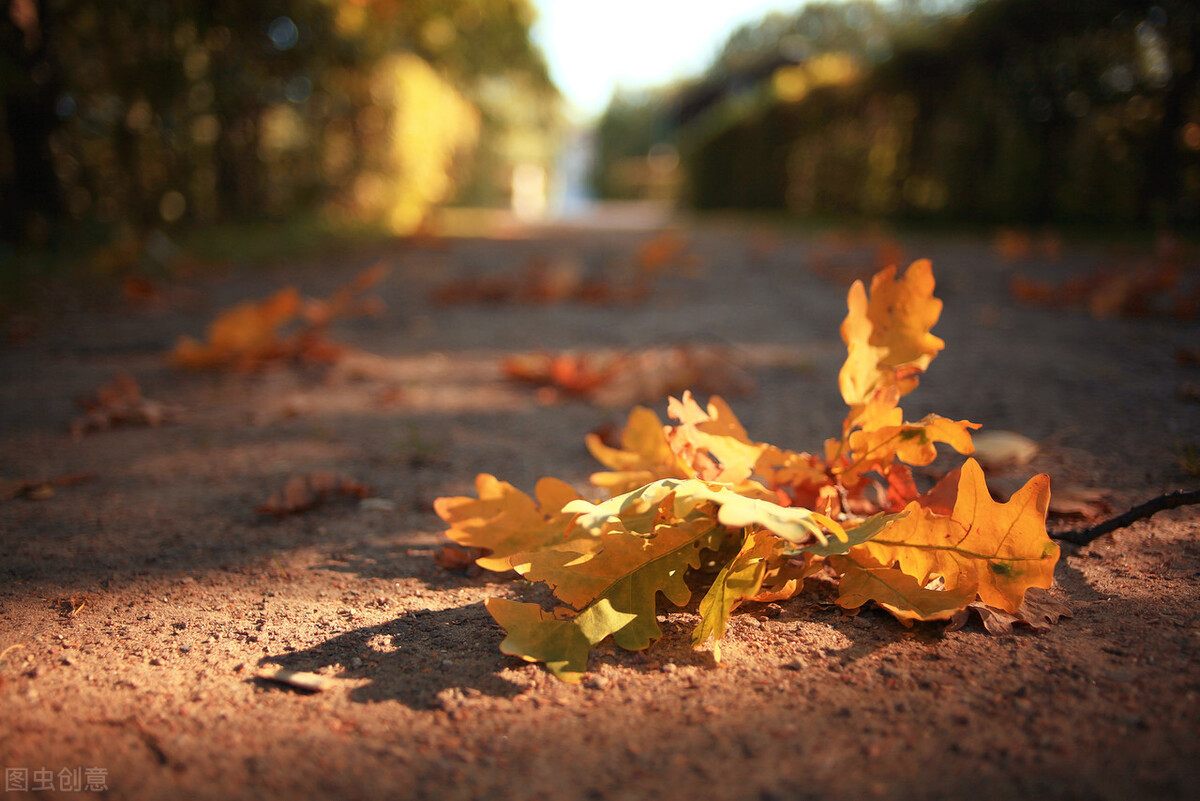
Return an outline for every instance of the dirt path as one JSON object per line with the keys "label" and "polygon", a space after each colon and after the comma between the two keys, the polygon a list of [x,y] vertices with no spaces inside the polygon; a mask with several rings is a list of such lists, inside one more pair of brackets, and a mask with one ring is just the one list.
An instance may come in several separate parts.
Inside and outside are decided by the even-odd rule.
{"label": "dirt path", "polygon": [[[523,588],[506,578],[444,571],[432,559],[442,540],[432,498],[470,493],[476,472],[492,472],[528,491],[542,474],[583,486],[595,466],[582,445],[584,433],[625,413],[578,402],[541,405],[534,391],[502,380],[499,359],[516,351],[581,347],[638,348],[696,342],[728,347],[758,387],[753,396],[729,399],[753,438],[815,450],[844,416],[836,386],[845,286],[815,273],[871,272],[870,249],[709,224],[689,235],[699,274],[666,276],[648,301],[633,305],[430,305],[429,294],[453,276],[517,274],[533,257],[599,276],[627,268],[644,232],[550,230],[531,237],[404,246],[329,263],[234,271],[172,290],[166,310],[90,307],[60,310],[28,344],[0,352],[0,479],[30,479],[94,472],[95,480],[54,489],[52,497],[0,502],[0,660],[0,761],[13,796],[124,798],[761,798],[1200,798],[1200,524],[1194,507],[1161,514],[1071,553],[1060,562],[1057,593],[1076,613],[1047,632],[994,638],[975,623],[951,634],[935,624],[906,629],[878,611],[845,618],[818,588],[772,610],[751,607],[735,615],[720,665],[687,644],[696,609],[663,609],[665,637],[645,654],[601,649],[583,686],[568,686],[497,651],[502,634],[481,605],[488,596],[520,597]],[[907,257],[931,257],[946,309],[936,331],[948,344],[904,409],[911,420],[929,411],[1030,435],[1043,449],[1019,476],[1048,471],[1054,486],[1104,487],[1116,509],[1199,481],[1180,467],[1178,448],[1200,443],[1200,407],[1178,390],[1200,380],[1200,367],[1177,364],[1176,351],[1200,344],[1200,325],[1161,319],[1093,319],[1081,311],[1017,306],[1005,291],[1012,267],[975,240],[904,241]],[[181,333],[198,335],[217,310],[289,284],[320,297],[378,258],[390,265],[383,316],[339,323],[333,337],[387,360],[333,371],[278,370],[255,376],[178,373],[161,358]],[[182,421],[155,428],[120,428],[72,440],[73,399],[124,371],[136,376],[148,397],[184,408]],[[291,475],[319,469],[340,471],[372,486],[371,500],[343,502],[277,521],[253,513]],[[309,695],[254,678],[265,664],[324,674],[327,690]],[[1080,252],[1022,267],[1055,278],[1106,260],[1105,253]]]}

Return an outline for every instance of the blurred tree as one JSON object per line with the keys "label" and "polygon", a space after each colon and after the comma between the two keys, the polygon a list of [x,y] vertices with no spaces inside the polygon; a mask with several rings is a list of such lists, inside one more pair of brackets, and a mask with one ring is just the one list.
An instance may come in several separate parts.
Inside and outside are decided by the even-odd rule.
{"label": "blurred tree", "polygon": [[51,33],[46,16],[47,0],[10,0],[6,13],[0,21],[0,93],[3,97],[5,141],[0,142],[0,238],[44,243],[49,239],[52,225],[61,217],[62,203],[50,149],[50,138],[58,123],[55,106],[58,79],[47,45]]}
{"label": "blurred tree", "polygon": [[[32,219],[90,222],[135,229],[284,215],[333,202],[344,212],[369,214],[400,229],[412,226],[424,207],[447,200],[477,139],[512,137],[514,126],[538,127],[534,137],[552,138],[558,98],[541,56],[528,37],[534,14],[527,0],[209,0],[9,0],[1,31],[6,46],[0,63],[6,132],[0,143],[0,180],[5,236],[11,238]],[[514,87],[514,97],[543,111],[536,119],[481,113],[496,82]]]}
{"label": "blurred tree", "polygon": [[[673,112],[676,124],[659,134],[679,143],[688,180],[688,199],[698,206],[787,207],[800,214],[841,214],[1027,223],[1070,222],[1200,224],[1200,16],[1193,0],[942,0],[912,0],[884,5],[866,0],[807,4],[793,15],[774,14],[734,32],[705,75],[655,99],[655,106],[636,110],[643,118]],[[613,105],[613,125],[601,129],[600,150],[618,150],[617,140],[636,144],[636,137],[615,123],[626,110]]]}

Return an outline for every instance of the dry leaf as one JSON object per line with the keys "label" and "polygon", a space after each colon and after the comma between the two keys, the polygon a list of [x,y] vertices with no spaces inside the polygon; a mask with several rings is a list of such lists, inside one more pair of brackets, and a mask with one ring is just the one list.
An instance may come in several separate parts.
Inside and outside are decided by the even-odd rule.
{"label": "dry leaf", "polygon": [[1028,587],[1050,587],[1060,548],[1046,534],[1045,521],[1050,494],[1049,479],[1044,475],[1035,476],[1004,505],[991,500],[981,468],[974,459],[968,459],[959,473],[953,511],[949,517],[932,511],[918,500],[906,507],[907,516],[890,527],[884,534],[864,544],[861,549],[882,566],[896,565],[922,588],[939,575],[944,579],[948,590],[973,586],[983,602],[1013,613],[1020,605]]}
{"label": "dry leaf", "polygon": [[513,569],[508,557],[518,553],[531,550],[565,539],[564,532],[574,515],[561,512],[567,503],[580,497],[570,486],[554,478],[541,478],[535,489],[536,501],[509,484],[487,474],[480,474],[476,479],[477,499],[468,497],[441,497],[434,502],[434,510],[450,527],[446,535],[461,546],[487,549],[489,553],[476,559],[477,564],[486,569],[501,572]]}
{"label": "dry leaf", "polygon": [[335,494],[358,499],[364,498],[371,492],[366,486],[347,476],[330,471],[319,471],[290,478],[281,491],[274,494],[263,504],[256,508],[256,513],[269,514],[280,517],[309,510],[323,503]]}
{"label": "dry leaf", "polygon": [[1111,490],[1068,485],[1054,490],[1049,503],[1049,513],[1054,516],[1080,518],[1089,520],[1111,512],[1111,506],[1106,500]]}
{"label": "dry leaf", "polygon": [[225,369],[252,371],[273,364],[299,361],[308,363],[327,364],[335,362],[345,354],[345,348],[326,340],[327,329],[334,320],[351,314],[378,313],[378,301],[360,298],[361,293],[381,281],[386,272],[382,264],[377,264],[365,270],[325,300],[303,300],[297,290],[291,287],[283,289],[263,301],[243,303],[222,313],[209,325],[206,342],[199,342],[189,337],[182,337],[168,358],[174,366],[190,369]]}
{"label": "dry leaf", "polygon": [[1039,447],[1036,442],[1016,432],[1000,430],[989,430],[973,436],[975,450],[974,456],[986,471],[996,470],[1024,465],[1031,461],[1038,454]]}
{"label": "dry leaf", "polygon": [[180,413],[177,409],[143,397],[140,385],[130,375],[122,374],[109,383],[102,386],[91,396],[79,400],[79,404],[86,413],[72,422],[70,428],[73,437],[77,439],[89,432],[104,430],[119,425],[127,424],[153,426],[176,419]]}
{"label": "dry leaf", "polygon": [[1073,617],[1069,606],[1055,598],[1045,589],[1033,587],[1027,590],[1024,601],[1014,614],[979,602],[973,603],[953,616],[947,630],[952,631],[963,628],[967,623],[972,612],[978,615],[986,630],[993,635],[1011,635],[1014,624],[1025,624],[1037,630],[1046,630],[1064,617]]}
{"label": "dry leaf", "polygon": [[56,488],[72,486],[96,480],[99,476],[93,472],[76,472],[60,475],[52,478],[40,480],[16,480],[0,481],[0,500],[10,500],[18,498],[24,498],[30,500],[45,500],[54,496]]}
{"label": "dry leaf", "polygon": [[315,673],[296,671],[281,668],[274,670],[266,669],[258,674],[258,678],[282,684],[311,693],[320,692],[328,688],[330,681],[325,677]]}
{"label": "dry leaf", "polygon": [[474,548],[465,548],[457,545],[449,544],[443,546],[434,556],[434,562],[443,569],[457,571],[464,571],[476,565],[474,561],[485,554],[482,550]]}

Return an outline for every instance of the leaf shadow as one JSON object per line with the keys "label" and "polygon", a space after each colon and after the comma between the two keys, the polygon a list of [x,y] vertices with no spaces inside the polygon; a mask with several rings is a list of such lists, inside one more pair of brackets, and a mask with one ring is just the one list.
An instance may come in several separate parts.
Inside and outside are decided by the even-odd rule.
{"label": "leaf shadow", "polygon": [[476,572],[443,568],[434,561],[434,557],[441,545],[426,545],[383,543],[359,543],[332,551],[327,561],[310,566],[308,570],[321,570],[351,575],[357,578],[391,580],[410,578],[420,580],[429,590],[451,590],[507,583],[515,573],[503,574],[474,568]]}
{"label": "leaf shadow", "polygon": [[276,665],[293,670],[317,672],[333,667],[336,678],[369,680],[349,692],[350,699],[359,703],[398,701],[417,711],[446,707],[445,691],[455,689],[465,696],[485,695],[500,698],[515,698],[524,688],[499,675],[512,661],[498,650],[502,632],[491,620],[482,603],[440,610],[417,610],[377,625],[355,629],[338,635],[311,648],[262,657],[258,665]]}

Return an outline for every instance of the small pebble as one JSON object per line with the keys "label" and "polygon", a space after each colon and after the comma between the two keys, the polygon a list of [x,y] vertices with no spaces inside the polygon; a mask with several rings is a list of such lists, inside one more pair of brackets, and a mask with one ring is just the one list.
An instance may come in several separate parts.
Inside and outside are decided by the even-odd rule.
{"label": "small pebble", "polygon": [[662,665],[661,671],[665,673],[675,673],[677,670],[677,666],[673,663],[669,662]]}

